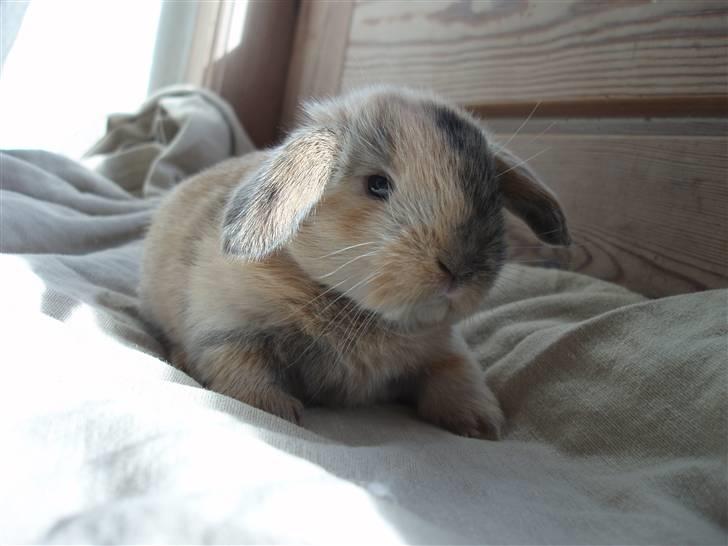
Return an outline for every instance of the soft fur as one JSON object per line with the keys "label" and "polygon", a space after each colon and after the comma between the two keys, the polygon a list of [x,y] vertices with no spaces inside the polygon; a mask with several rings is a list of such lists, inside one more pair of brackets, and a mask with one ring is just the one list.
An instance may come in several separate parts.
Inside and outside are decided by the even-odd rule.
{"label": "soft fur", "polygon": [[[476,310],[498,274],[505,256],[502,207],[508,207],[551,244],[569,243],[564,216],[553,194],[516,157],[492,144],[478,123],[468,114],[433,95],[403,89],[375,88],[333,100],[308,105],[301,125],[278,148],[231,159],[181,184],[163,203],[148,234],[143,263],[141,294],[145,315],[163,331],[171,347],[172,361],[208,387],[297,423],[305,404],[353,405],[395,398],[411,400],[423,418],[462,435],[497,437],[503,424],[503,414],[478,365],[451,325]],[[386,175],[395,185],[389,201],[377,200],[366,193],[367,176]]]}

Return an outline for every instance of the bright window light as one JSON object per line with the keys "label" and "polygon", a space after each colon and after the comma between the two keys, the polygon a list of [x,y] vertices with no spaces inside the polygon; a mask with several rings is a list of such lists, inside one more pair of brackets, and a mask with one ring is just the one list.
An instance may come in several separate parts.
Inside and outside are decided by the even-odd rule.
{"label": "bright window light", "polygon": [[161,6],[160,0],[129,1],[115,0],[33,0],[28,7],[16,40],[3,66],[0,81],[0,148],[39,148],[78,158],[104,133],[107,115],[116,112],[134,112],[146,98]]}
{"label": "bright window light", "polygon": [[239,45],[244,27],[248,9],[248,0],[234,0],[231,17],[225,52],[229,52]]}

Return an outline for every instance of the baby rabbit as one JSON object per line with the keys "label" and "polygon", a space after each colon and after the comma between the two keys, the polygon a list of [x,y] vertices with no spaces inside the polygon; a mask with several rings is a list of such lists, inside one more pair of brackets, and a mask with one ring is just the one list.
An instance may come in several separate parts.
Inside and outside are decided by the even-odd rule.
{"label": "baby rabbit", "polygon": [[518,159],[489,142],[488,136],[471,115],[435,96],[406,89],[377,87],[339,98],[306,105],[302,124],[277,148],[230,159],[182,183],[163,202],[148,233],[144,253],[140,293],[144,315],[166,335],[173,363],[209,388],[293,422],[299,422],[304,404],[355,405],[395,399],[411,400],[421,418],[464,436],[498,437],[504,420],[498,401],[485,382],[483,372],[452,324],[476,311],[501,269],[505,254],[503,206],[524,220],[545,242],[564,245],[570,242],[564,215],[554,195]]}

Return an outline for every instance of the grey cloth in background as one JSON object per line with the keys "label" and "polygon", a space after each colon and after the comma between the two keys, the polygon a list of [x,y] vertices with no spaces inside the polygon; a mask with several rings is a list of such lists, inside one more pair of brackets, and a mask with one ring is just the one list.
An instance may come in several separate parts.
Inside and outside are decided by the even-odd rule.
{"label": "grey cloth in background", "polygon": [[238,156],[253,150],[253,145],[241,127],[230,105],[218,96],[204,89],[186,85],[167,87],[151,96],[136,114],[119,114],[110,116],[106,135],[85,154],[87,165],[137,196],[157,196],[163,194],[180,181],[231,156]]}
{"label": "grey cloth in background", "polygon": [[0,155],[0,302],[2,380],[0,422],[4,448],[0,457],[0,542],[101,543],[277,543],[704,544],[726,544],[727,290],[713,291],[651,301],[613,285],[566,272],[509,265],[483,311],[461,326],[504,406],[510,429],[501,443],[461,438],[419,421],[410,410],[395,405],[351,410],[310,409],[301,428],[207,390],[160,359],[160,348],[136,313],[136,288],[143,234],[161,195],[182,178],[251,147],[226,105],[206,92],[180,89],[155,96],[137,115],[112,118],[107,136],[93,149],[98,171],[44,152],[11,152]]}

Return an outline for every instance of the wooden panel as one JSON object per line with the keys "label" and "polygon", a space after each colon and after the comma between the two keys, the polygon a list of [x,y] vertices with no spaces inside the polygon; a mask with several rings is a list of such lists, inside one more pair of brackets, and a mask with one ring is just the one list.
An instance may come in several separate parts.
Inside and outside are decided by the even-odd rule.
{"label": "wooden panel", "polygon": [[[400,1],[357,1],[352,17],[349,46],[346,50],[341,86],[343,90],[380,81],[432,88],[463,104],[502,105],[507,102],[515,116],[538,101],[560,104],[572,100],[583,115],[595,115],[590,100],[604,110],[616,106],[619,114],[626,105],[643,115],[659,115],[649,111],[653,98],[679,98],[674,104],[660,107],[662,115],[711,115],[718,110],[725,112],[725,98],[728,81],[728,3],[723,0],[587,0]],[[544,111],[558,116],[555,110],[547,107]]]}
{"label": "wooden panel", "polygon": [[[567,268],[621,284],[651,297],[728,286],[728,125],[726,120],[617,120],[597,121],[531,120],[510,143],[509,147],[532,166],[558,194],[565,208],[575,244],[567,251],[540,245],[519,221],[512,221],[512,260]],[[523,120],[493,122],[490,127],[502,144]]]}
{"label": "wooden panel", "polygon": [[[242,36],[238,45],[209,67],[207,78],[213,88],[231,103],[244,127],[257,147],[265,147],[273,144],[278,137],[286,82],[295,30],[298,4],[295,0],[268,0],[264,2],[249,2]],[[227,39],[227,32],[220,32],[219,38]],[[233,5],[229,3],[221,6],[225,8]],[[221,17],[229,19],[223,12]]]}
{"label": "wooden panel", "polygon": [[648,117],[672,117],[676,116],[691,117],[728,117],[728,96],[682,97],[674,96],[669,98],[663,97],[655,97],[643,99],[597,99],[562,101],[513,102],[493,102],[477,105],[466,105],[474,112],[484,117],[526,117],[537,106],[537,116],[541,117],[546,116],[567,118],[572,117]]}
{"label": "wooden panel", "polygon": [[215,48],[215,43],[218,32],[218,20],[222,5],[209,2],[200,2],[196,6],[195,28],[191,38],[184,81],[191,84],[212,87],[206,78],[209,74],[206,70],[213,60],[212,56]]}
{"label": "wooden panel", "polygon": [[353,2],[343,0],[337,1],[321,1],[303,0],[298,21],[284,104],[283,123],[288,126],[294,119],[299,103],[309,98],[338,94],[345,52],[347,47],[350,22],[353,6]]}

